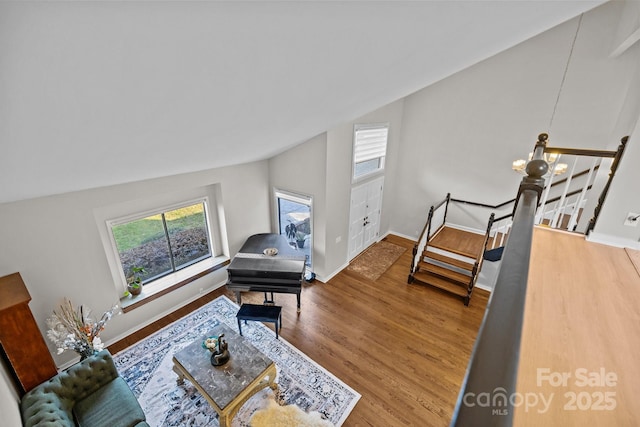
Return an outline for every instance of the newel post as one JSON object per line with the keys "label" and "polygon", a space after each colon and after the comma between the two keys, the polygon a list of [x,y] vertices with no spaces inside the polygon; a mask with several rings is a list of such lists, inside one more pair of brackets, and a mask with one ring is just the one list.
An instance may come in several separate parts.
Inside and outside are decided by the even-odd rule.
{"label": "newel post", "polygon": [[538,201],[539,201],[545,184],[544,175],[548,172],[549,166],[544,159],[544,153],[548,139],[548,134],[544,133],[538,134],[538,139],[535,145],[532,159],[527,164],[525,170],[527,174],[522,180],[518,190],[514,205],[513,214],[515,214],[521,194],[526,190],[532,190],[536,192]]}

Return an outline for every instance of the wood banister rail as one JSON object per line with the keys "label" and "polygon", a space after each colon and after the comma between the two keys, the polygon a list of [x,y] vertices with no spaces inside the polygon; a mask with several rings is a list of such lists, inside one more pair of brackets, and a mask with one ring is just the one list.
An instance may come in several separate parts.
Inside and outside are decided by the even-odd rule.
{"label": "wood banister rail", "polygon": [[450,200],[450,193],[447,193],[445,199],[435,205],[432,205],[429,210],[426,223],[417,241],[414,245],[412,255],[413,255],[408,280],[411,281],[413,273],[417,266],[420,255],[424,250],[431,234],[431,225],[434,213],[444,205],[445,209],[442,226],[445,224],[448,207],[448,204]]}
{"label": "wood banister rail", "polygon": [[498,222],[502,220],[506,219],[510,217],[513,217],[513,213],[510,213],[505,215],[494,219],[494,223]]}
{"label": "wood banister rail", "polygon": [[[441,207],[442,207],[446,202],[447,206],[450,199],[450,193],[448,193],[444,200],[435,205],[431,206],[428,216],[428,219],[418,239],[419,243],[423,238],[425,234],[429,232],[430,226],[430,220],[434,212]],[[445,221],[446,219],[446,214],[447,208],[445,208]]]}
{"label": "wood banister rail", "polygon": [[615,150],[611,151],[607,150],[595,150],[585,149],[571,148],[549,147],[545,147],[545,153],[556,154],[560,154],[580,156],[598,157],[607,158],[615,158],[617,151]]}
{"label": "wood banister rail", "polygon": [[614,177],[625,150],[626,144],[628,140],[628,135],[622,138],[613,158],[613,161],[610,170],[609,176],[604,188],[599,197],[598,202],[594,210],[594,214],[587,226],[585,234],[588,235],[594,228],[600,212],[609,190],[609,188]]}
{"label": "wood banister rail", "polygon": [[493,225],[495,221],[495,213],[491,213],[488,221],[483,243],[482,250],[477,256],[472,271],[472,279],[471,288],[473,288],[477,282],[484,260],[484,254],[487,250],[491,232]]}
{"label": "wood banister rail", "polygon": [[[450,201],[453,202],[492,209],[499,209],[510,204],[515,202],[515,198],[504,202],[497,205],[492,205],[470,201],[455,198],[451,198]],[[571,178],[574,179],[587,174],[590,172],[590,169],[586,169],[572,175]],[[568,178],[564,178],[557,181],[555,181],[551,184],[551,188],[561,184],[566,182]],[[596,165],[593,169],[594,171],[598,170],[600,166]],[[591,188],[591,186],[588,187]]]}
{"label": "wood banister rail", "polygon": [[[564,196],[567,198],[568,198],[577,194],[581,193],[583,191],[580,189],[569,192]],[[547,204],[553,203],[561,199],[561,196],[556,196],[558,197],[555,197],[546,201],[546,205]],[[592,188],[592,184],[587,187],[587,190],[590,190]]]}
{"label": "wood banister rail", "polygon": [[[502,264],[477,337],[458,398],[450,427],[477,425],[492,427],[512,426],[513,422],[514,399],[516,388],[523,320],[535,216],[544,186],[543,176],[550,166],[543,160],[544,153],[551,153],[609,157],[613,159],[608,181],[598,201],[598,205],[587,229],[587,233],[592,230],[624,151],[628,137],[622,138],[621,143],[615,153],[601,150],[582,150],[545,147],[549,135],[539,134],[532,159],[526,166],[527,175],[520,184],[513,212],[513,224],[503,253]],[[502,397],[498,407],[494,407],[496,397]],[[481,396],[491,396],[489,403]],[[495,220],[505,219],[508,215]]]}
{"label": "wood banister rail", "polygon": [[[534,221],[539,198],[544,186],[543,175],[549,170],[543,156],[546,139],[540,135],[534,151],[533,160],[528,163],[526,169],[528,176],[524,177],[519,187],[512,228],[503,255],[501,268],[481,325],[458,399],[451,424],[454,427],[462,427],[472,425],[491,426],[511,426],[513,421],[513,399],[509,399],[516,391],[516,385],[522,327]],[[478,405],[478,396],[494,394],[499,392],[506,397],[505,405],[495,409],[489,405]]]}
{"label": "wood banister rail", "polygon": [[498,209],[502,207],[506,206],[514,202],[515,200],[516,199],[512,199],[497,205],[492,205],[481,203],[470,201],[463,200],[461,199],[451,198],[451,202],[454,202],[469,205],[487,208],[492,209]]}

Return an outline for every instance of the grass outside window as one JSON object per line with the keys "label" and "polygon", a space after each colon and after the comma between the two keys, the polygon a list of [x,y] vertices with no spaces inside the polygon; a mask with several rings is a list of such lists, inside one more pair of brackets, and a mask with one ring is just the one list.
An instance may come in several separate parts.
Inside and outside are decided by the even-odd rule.
{"label": "grass outside window", "polygon": [[201,202],[111,226],[124,276],[128,278],[132,276],[134,267],[144,267],[145,273],[141,276],[143,285],[196,263],[212,256],[211,241],[206,212],[205,202]]}

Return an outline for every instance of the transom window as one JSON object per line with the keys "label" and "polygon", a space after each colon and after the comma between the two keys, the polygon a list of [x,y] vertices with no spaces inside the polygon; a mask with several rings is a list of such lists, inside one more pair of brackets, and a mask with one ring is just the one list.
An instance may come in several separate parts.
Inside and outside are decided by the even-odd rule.
{"label": "transom window", "polygon": [[354,132],[353,178],[354,181],[369,175],[383,170],[385,161],[389,128],[388,124],[374,124],[370,125],[355,125]]}
{"label": "transom window", "polygon": [[[143,285],[187,267],[201,261],[212,257],[212,241],[208,224],[206,199],[196,203],[192,203],[154,213],[110,222],[109,224],[118,254],[123,275],[128,283],[135,275],[141,277]],[[135,273],[141,268],[145,270],[141,273]]]}

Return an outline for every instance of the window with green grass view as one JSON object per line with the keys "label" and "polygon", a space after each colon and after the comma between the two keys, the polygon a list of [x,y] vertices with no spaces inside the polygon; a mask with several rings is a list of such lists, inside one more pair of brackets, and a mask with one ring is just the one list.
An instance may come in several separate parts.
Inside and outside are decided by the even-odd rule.
{"label": "window with green grass view", "polygon": [[133,267],[144,267],[144,273],[140,275],[144,284],[166,275],[177,271],[212,256],[205,202],[194,204],[174,209],[130,221],[112,225],[111,228],[117,248],[125,278],[129,279],[133,274]]}

